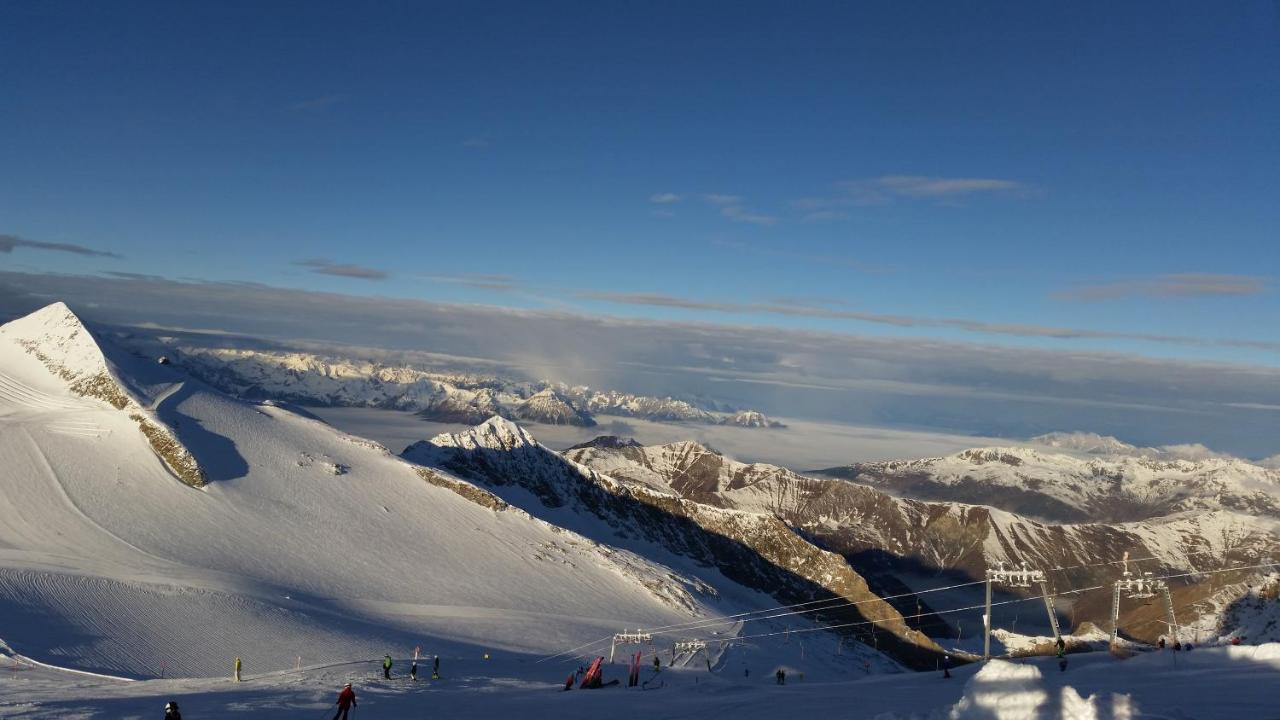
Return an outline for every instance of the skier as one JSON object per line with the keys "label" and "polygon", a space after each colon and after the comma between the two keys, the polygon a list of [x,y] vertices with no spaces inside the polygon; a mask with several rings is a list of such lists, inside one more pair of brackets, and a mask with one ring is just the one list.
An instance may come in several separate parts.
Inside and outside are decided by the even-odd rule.
{"label": "skier", "polygon": [[418,666],[416,658],[411,661],[410,676],[412,681],[417,681]]}
{"label": "skier", "polygon": [[656,653],[653,658],[652,663],[655,674],[660,672],[661,668],[660,659]]}
{"label": "skier", "polygon": [[952,677],[950,673],[951,659],[949,655],[944,655],[943,664],[944,675],[943,676],[944,679],[949,679]]}
{"label": "skier", "polygon": [[165,704],[165,720],[182,720],[176,701],[171,701]]}
{"label": "skier", "polygon": [[1175,641],[1174,645],[1173,646],[1174,651],[1180,651],[1184,648],[1183,647],[1182,643],[1179,641]]}
{"label": "skier", "polygon": [[1160,650],[1164,650],[1166,646],[1166,641],[1164,637],[1160,637],[1158,641],[1158,647]]}
{"label": "skier", "polygon": [[383,661],[384,679],[391,679],[390,671],[392,667],[393,663],[391,656],[389,654],[384,656]]}
{"label": "skier", "polygon": [[236,657],[234,664],[234,678],[235,682],[241,682],[241,676],[242,662],[240,657]]}
{"label": "skier", "polygon": [[440,658],[437,654],[433,660],[433,667],[432,680],[440,680],[440,673],[439,675],[440,668]]}
{"label": "skier", "polygon": [[1061,636],[1059,636],[1056,641],[1057,653],[1058,657],[1062,657],[1065,653],[1065,642]]}
{"label": "skier", "polygon": [[348,682],[344,686],[338,697],[336,704],[338,708],[333,720],[347,720],[350,708],[357,706],[356,697],[352,688],[352,684]]}
{"label": "skier", "polygon": [[785,681],[786,675],[785,671],[780,667],[775,674],[776,682],[779,685],[785,685]]}

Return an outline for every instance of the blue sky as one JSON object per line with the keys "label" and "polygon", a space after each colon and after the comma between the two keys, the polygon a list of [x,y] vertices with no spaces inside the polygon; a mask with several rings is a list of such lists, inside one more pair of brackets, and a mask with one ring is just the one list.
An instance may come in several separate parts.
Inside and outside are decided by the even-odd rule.
{"label": "blue sky", "polygon": [[9,3],[0,6],[0,265],[24,272],[124,273],[258,283],[301,290],[860,334],[1280,366],[1280,254],[1275,248],[1280,218],[1280,9],[1273,3],[462,3]]}

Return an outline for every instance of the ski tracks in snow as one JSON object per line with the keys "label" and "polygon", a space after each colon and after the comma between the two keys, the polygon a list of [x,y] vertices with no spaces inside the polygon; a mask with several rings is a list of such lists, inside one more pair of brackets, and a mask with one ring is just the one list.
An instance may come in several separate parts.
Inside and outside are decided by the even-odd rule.
{"label": "ski tracks in snow", "polygon": [[14,405],[25,408],[39,410],[63,410],[84,409],[92,406],[86,401],[79,401],[55,396],[32,387],[5,373],[0,370],[0,399]]}

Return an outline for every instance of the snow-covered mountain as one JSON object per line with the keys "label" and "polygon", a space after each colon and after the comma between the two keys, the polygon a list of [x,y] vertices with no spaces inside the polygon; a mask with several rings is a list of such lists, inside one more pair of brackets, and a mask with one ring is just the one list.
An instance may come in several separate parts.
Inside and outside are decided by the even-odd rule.
{"label": "snow-covered mountain", "polygon": [[1157,517],[1179,512],[1225,510],[1280,519],[1280,472],[1234,458],[1208,458],[1197,460],[1159,459],[1143,454],[1115,453],[1109,445],[1107,455],[1082,457],[1064,452],[1046,452],[1026,447],[992,447],[971,449],[945,457],[915,460],[863,463],[820,471],[823,475],[843,478],[907,497],[984,504],[1058,522],[1096,521],[1125,522]]}
{"label": "snow-covered mountain", "polygon": [[596,424],[594,415],[631,417],[658,422],[732,424],[744,427],[781,427],[758,412],[744,411],[728,414],[710,411],[671,397],[660,398],[560,383],[518,381],[474,373],[442,372],[351,358],[329,357],[307,352],[200,346],[180,343],[175,338],[132,335],[120,339],[136,349],[158,357],[162,352],[193,375],[211,385],[239,397],[254,400],[273,398],[304,404],[398,409],[412,411],[432,421],[477,424],[494,415],[533,422],[590,426]]}
{"label": "snow-covered mountain", "polygon": [[[442,467],[410,464],[368,440],[346,435],[277,403],[252,404],[227,396],[172,366],[130,354],[92,332],[65,306],[55,305],[0,327],[0,610],[6,619],[0,639],[22,654],[73,667],[137,676],[225,674],[234,657],[242,657],[249,672],[290,668],[298,656],[314,664],[406,652],[419,643],[430,652],[478,657],[489,648],[534,655],[560,651],[625,627],[668,625],[768,605],[774,601],[681,554],[650,556],[582,534],[594,526],[569,514],[558,525],[519,506]],[[171,463],[176,453],[192,458],[199,483]],[[858,660],[893,665],[867,648]]]}
{"label": "snow-covered mountain", "polygon": [[[1144,560],[1143,570],[1178,573],[1213,567],[1251,564],[1280,554],[1280,540],[1274,521],[1224,509],[1179,513],[1127,523],[1090,522],[1067,524],[1043,522],[999,508],[948,501],[925,501],[893,496],[879,489],[838,479],[806,476],[773,465],[739,463],[697,443],[687,442],[645,447],[610,437],[565,451],[566,457],[606,475],[717,507],[772,515],[823,547],[844,555],[875,587],[908,574],[946,572],[981,579],[987,569],[1000,564],[1072,569],[1054,580],[1077,588],[1109,583],[1118,574],[1116,563],[1124,552]],[[1110,605],[1095,608],[1104,621]],[[1001,462],[997,453],[988,461]]]}
{"label": "snow-covered mountain", "polygon": [[785,427],[782,423],[772,420],[763,414],[757,411],[747,410],[742,410],[720,420],[720,424],[749,428],[778,428]]}
{"label": "snow-covered mountain", "polygon": [[528,398],[514,407],[510,412],[515,418],[551,425],[573,425],[590,427],[597,424],[590,414],[577,408],[567,399],[551,388],[546,388]]}
{"label": "snow-covered mountain", "polygon": [[441,435],[408,447],[402,456],[427,467],[441,468],[482,485],[507,502],[530,508],[530,495],[542,508],[529,510],[550,522],[573,528],[599,542],[622,545],[647,557],[679,556],[713,568],[739,584],[759,589],[786,603],[802,603],[830,597],[846,598],[859,606],[834,609],[826,613],[845,622],[874,621],[880,647],[910,665],[927,666],[935,661],[938,648],[931,640],[912,634],[898,611],[872,594],[865,580],[840,556],[817,547],[771,513],[740,511],[698,502],[647,483],[616,479],[571,461],[536,442],[525,430],[497,416],[466,432]]}

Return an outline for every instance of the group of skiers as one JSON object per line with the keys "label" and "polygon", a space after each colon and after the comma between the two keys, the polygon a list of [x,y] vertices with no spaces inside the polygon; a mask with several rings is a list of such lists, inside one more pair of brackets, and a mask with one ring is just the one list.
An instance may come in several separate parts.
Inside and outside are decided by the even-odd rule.
{"label": "group of skiers", "polygon": [[[384,679],[392,679],[391,672],[393,665],[393,660],[389,654],[384,656],[382,663]],[[440,680],[440,659],[438,655],[433,658],[432,680]],[[418,659],[416,656],[412,659],[409,674],[410,679],[416,681],[418,674]]]}
{"label": "group of skiers", "polygon": [[[1175,651],[1189,651],[1193,649],[1192,643],[1186,643],[1185,645],[1179,640],[1175,639],[1172,649]],[[1166,649],[1166,641],[1164,637],[1160,637],[1158,640],[1157,645],[1160,650]],[[1234,638],[1232,643],[1236,645],[1240,645],[1239,638]]]}

